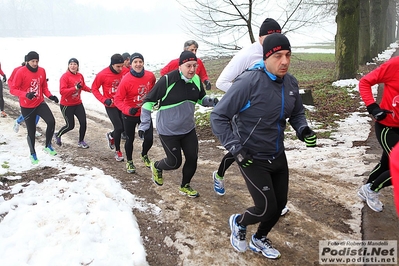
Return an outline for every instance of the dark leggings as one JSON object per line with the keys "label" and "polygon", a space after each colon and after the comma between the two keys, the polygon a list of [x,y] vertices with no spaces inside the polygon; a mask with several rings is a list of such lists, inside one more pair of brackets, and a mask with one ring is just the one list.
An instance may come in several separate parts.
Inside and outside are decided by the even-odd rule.
{"label": "dark leggings", "polygon": [[235,162],[234,156],[229,152],[223,157],[223,158],[219,166],[217,173],[219,177],[224,177],[225,173],[230,166]]}
{"label": "dark leggings", "polygon": [[3,84],[1,80],[0,81],[0,111],[4,111],[4,105],[3,90]]}
{"label": "dark leggings", "polygon": [[68,106],[60,105],[60,107],[61,111],[66,123],[66,125],[61,128],[58,132],[57,137],[60,137],[71,130],[75,127],[75,123],[74,116],[76,116],[78,120],[80,125],[79,134],[79,142],[84,140],[85,135],[87,127],[86,116],[85,108],[84,107],[82,103],[81,104],[74,106]]}
{"label": "dark leggings", "polygon": [[36,154],[35,148],[36,118],[37,115],[43,119],[47,125],[46,134],[45,133],[46,138],[45,147],[51,146],[52,137],[54,133],[55,127],[55,120],[53,115],[50,109],[46,103],[42,102],[40,105],[35,108],[27,108],[21,107],[21,114],[23,115],[27,129],[28,134],[27,139],[31,154]]}
{"label": "dark leggings", "polygon": [[375,131],[377,139],[381,146],[383,151],[380,161],[374,168],[370,174],[367,183],[372,183],[371,190],[379,192],[378,191],[383,188],[391,185],[391,177],[389,169],[389,155],[392,149],[399,141],[399,128],[394,128],[385,126],[375,121]]}
{"label": "dark leggings", "polygon": [[265,160],[253,160],[253,164],[249,167],[244,168],[240,167],[241,172],[247,185],[248,190],[254,202],[254,206],[247,208],[237,221],[240,224],[244,226],[260,223],[256,233],[257,239],[267,235],[279,219],[282,210],[287,202],[289,174],[286,156],[284,153],[273,161]]}
{"label": "dark leggings", "polygon": [[[141,117],[135,117],[129,116],[122,114],[123,119],[124,129],[126,134],[125,149],[126,156],[128,161],[132,160],[133,152],[133,145],[135,137],[136,126],[141,123],[140,118]],[[147,155],[148,151],[149,151],[153,144],[153,126],[151,121],[150,127],[145,133],[143,142],[142,147],[141,155]]]}
{"label": "dark leggings", "polygon": [[165,151],[167,157],[159,161],[155,161],[155,167],[162,170],[171,170],[176,169],[180,167],[182,163],[182,156],[181,151],[182,149],[186,160],[183,166],[182,172],[183,176],[181,185],[182,187],[190,182],[196,171],[197,166],[198,154],[198,140],[195,129],[194,129],[188,133],[183,135],[167,136],[163,135],[159,135],[162,145]]}
{"label": "dark leggings", "polygon": [[111,136],[114,138],[115,148],[116,151],[120,151],[121,134],[124,130],[123,125],[122,114],[120,110],[118,108],[114,107],[115,108],[109,107],[105,107],[107,113],[114,128],[115,129],[111,132]]}

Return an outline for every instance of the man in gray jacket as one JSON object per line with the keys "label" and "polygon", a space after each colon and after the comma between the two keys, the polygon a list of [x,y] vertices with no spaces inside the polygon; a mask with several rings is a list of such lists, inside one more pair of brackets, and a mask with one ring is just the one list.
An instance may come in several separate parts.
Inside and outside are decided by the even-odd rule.
{"label": "man in gray jacket", "polygon": [[211,113],[211,123],[213,132],[218,138],[224,147],[233,154],[246,183],[255,205],[246,209],[242,214],[234,214],[230,217],[229,222],[232,233],[230,238],[232,246],[239,252],[243,252],[247,249],[246,234],[246,226],[259,223],[257,231],[250,239],[249,248],[254,251],[262,253],[267,258],[276,259],[281,256],[278,250],[274,249],[267,235],[279,219],[281,211],[287,203],[289,173],[283,140],[287,119],[296,132],[299,139],[306,142],[307,147],[316,147],[316,135],[309,127],[306,120],[304,109],[300,95],[297,80],[287,72],[290,64],[291,48],[289,41],[285,36],[279,33],[275,33],[268,36],[263,42],[263,60],[238,77]]}

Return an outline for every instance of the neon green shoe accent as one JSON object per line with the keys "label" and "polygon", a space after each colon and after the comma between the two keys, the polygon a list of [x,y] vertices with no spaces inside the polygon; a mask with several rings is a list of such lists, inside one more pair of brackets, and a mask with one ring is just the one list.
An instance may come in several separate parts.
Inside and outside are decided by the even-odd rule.
{"label": "neon green shoe accent", "polygon": [[195,190],[192,188],[191,188],[190,184],[187,184],[183,187],[181,187],[179,188],[180,194],[189,196],[190,197],[194,198],[199,196],[199,193]]}
{"label": "neon green shoe accent", "polygon": [[148,156],[149,155],[143,155],[145,156],[140,155],[141,158],[146,167],[150,168],[151,166],[151,162]]}
{"label": "neon green shoe accent", "polygon": [[134,165],[132,160],[128,160],[130,161],[127,161],[126,166],[127,173],[135,173],[136,169],[136,167]]}
{"label": "neon green shoe accent", "polygon": [[34,154],[30,155],[30,157],[31,163],[35,165],[39,163],[39,161],[36,155],[37,154]]}
{"label": "neon green shoe accent", "polygon": [[47,146],[49,147],[45,147],[44,150],[44,151],[53,156],[57,155],[57,153],[53,148],[52,146]]}
{"label": "neon green shoe accent", "polygon": [[158,186],[162,186],[163,185],[162,170],[156,168],[154,164],[154,162],[151,162],[152,179],[154,183],[158,185]]}

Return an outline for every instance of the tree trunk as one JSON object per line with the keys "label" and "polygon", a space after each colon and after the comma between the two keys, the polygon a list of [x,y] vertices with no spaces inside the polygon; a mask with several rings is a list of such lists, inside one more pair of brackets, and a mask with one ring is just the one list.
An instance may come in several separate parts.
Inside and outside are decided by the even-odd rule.
{"label": "tree trunk", "polygon": [[335,43],[335,57],[336,69],[335,73],[336,79],[342,79],[355,78],[357,73],[358,65],[358,54],[359,32],[359,28],[360,0],[338,0],[338,7],[336,20],[337,26],[337,31]]}
{"label": "tree trunk", "polygon": [[388,8],[387,13],[387,21],[386,19],[387,25],[386,24],[387,30],[387,36],[386,40],[387,44],[388,45],[394,42],[395,41],[396,23],[396,1],[394,0],[389,0]]}
{"label": "tree trunk", "polygon": [[[370,3],[370,52],[372,57],[376,57],[381,50],[382,52],[381,43],[383,39],[383,30],[381,26],[382,24],[381,22],[383,17],[382,8],[382,1],[388,1],[386,0],[371,0]],[[385,20],[385,15],[384,17],[384,22]]]}
{"label": "tree trunk", "polygon": [[362,65],[366,64],[367,62],[371,62],[372,58],[370,54],[370,25],[369,14],[370,10],[369,5],[369,0],[360,0],[360,4],[359,8],[360,12],[359,33],[359,64]]}

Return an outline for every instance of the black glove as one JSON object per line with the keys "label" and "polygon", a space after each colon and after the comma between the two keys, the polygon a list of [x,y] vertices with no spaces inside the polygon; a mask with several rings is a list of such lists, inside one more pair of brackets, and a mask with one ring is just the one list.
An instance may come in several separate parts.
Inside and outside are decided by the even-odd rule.
{"label": "black glove", "polygon": [[215,97],[213,100],[213,106],[216,106],[219,101],[218,98]]}
{"label": "black glove", "polygon": [[82,88],[81,82],[79,81],[75,86],[76,90],[78,90]]}
{"label": "black glove", "polygon": [[205,80],[204,82],[206,90],[211,90],[211,84],[209,80]]}
{"label": "black glove", "polygon": [[110,99],[106,99],[104,102],[105,105],[109,107],[110,105],[111,107],[112,101],[111,99]]}
{"label": "black glove", "polygon": [[60,102],[59,101],[57,97],[57,96],[52,95],[48,98],[51,100],[55,102],[56,103]]}
{"label": "black glove", "polygon": [[381,109],[379,105],[376,103],[374,103],[368,106],[367,107],[368,112],[373,116],[376,121],[380,121],[386,118],[386,117],[388,113],[392,113],[393,112],[388,110],[382,109]]}
{"label": "black glove", "polygon": [[3,82],[6,82],[7,80],[6,75],[4,75],[3,78]]}
{"label": "black glove", "polygon": [[130,108],[129,110],[129,114],[133,116],[138,112],[138,108]]}
{"label": "black glove", "polygon": [[145,132],[142,130],[138,130],[138,135],[140,139],[144,140],[144,136]]}
{"label": "black glove", "polygon": [[249,154],[247,152],[245,148],[243,148],[239,150],[239,152],[234,155],[235,160],[239,166],[244,167],[242,168],[248,167],[253,163],[252,158],[253,157]]}
{"label": "black glove", "polygon": [[306,126],[302,132],[302,136],[306,144],[306,147],[316,147],[317,138],[316,133],[307,126],[307,128]]}
{"label": "black glove", "polygon": [[35,97],[36,97],[35,92],[30,92],[26,94],[26,97],[31,100]]}

